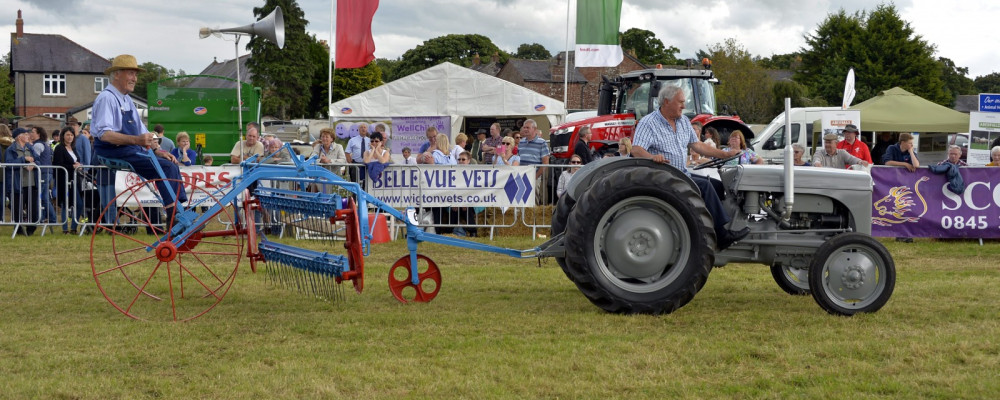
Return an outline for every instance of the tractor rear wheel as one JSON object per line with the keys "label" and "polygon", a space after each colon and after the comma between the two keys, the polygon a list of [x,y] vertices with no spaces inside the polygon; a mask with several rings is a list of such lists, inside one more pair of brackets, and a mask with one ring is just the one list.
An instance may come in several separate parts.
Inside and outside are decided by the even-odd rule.
{"label": "tractor rear wheel", "polygon": [[578,200],[570,215],[566,228],[566,269],[576,285],[592,303],[609,312],[626,313],[660,314],[673,312],[689,302],[704,285],[713,266],[715,241],[713,222],[696,187],[679,170],[639,167],[616,171],[597,180]]}
{"label": "tractor rear wheel", "polygon": [[[551,236],[553,237],[564,232],[569,215],[573,208],[576,202],[569,194],[564,193],[563,195],[559,197],[552,219],[550,231]],[[571,275],[567,271],[566,262],[564,257],[555,257],[556,261],[568,278],[573,279]]]}

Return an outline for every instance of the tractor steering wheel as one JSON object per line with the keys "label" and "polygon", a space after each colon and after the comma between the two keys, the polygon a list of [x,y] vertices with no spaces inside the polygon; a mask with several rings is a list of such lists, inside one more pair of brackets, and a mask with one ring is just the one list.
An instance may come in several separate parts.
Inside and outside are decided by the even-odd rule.
{"label": "tractor steering wheel", "polygon": [[711,161],[701,164],[692,169],[697,170],[708,168],[719,168],[726,163],[730,161],[738,158],[745,153],[745,150],[737,154],[725,158],[715,159]]}

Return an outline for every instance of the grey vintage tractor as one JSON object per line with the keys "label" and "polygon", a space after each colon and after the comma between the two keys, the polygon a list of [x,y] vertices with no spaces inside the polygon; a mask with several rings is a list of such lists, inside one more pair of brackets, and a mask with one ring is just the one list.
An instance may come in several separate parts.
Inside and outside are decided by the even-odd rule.
{"label": "grey vintage tractor", "polygon": [[817,303],[830,314],[847,315],[876,311],[886,304],[895,286],[894,260],[882,244],[870,236],[872,179],[866,172],[821,168],[793,168],[789,154],[786,165],[723,166],[724,159],[703,166],[717,169],[723,186],[723,204],[733,219],[731,229],[751,228],[750,235],[723,251],[717,251],[713,223],[694,181],[679,169],[645,159],[612,157],[587,165],[576,173],[567,191],[558,201],[552,220],[552,244],[541,253],[555,257],[567,276],[593,304],[609,312],[656,314],[673,312],[688,303],[705,284],[712,269],[731,263],[757,263],[770,266],[774,279],[785,292],[795,295],[811,294]]}

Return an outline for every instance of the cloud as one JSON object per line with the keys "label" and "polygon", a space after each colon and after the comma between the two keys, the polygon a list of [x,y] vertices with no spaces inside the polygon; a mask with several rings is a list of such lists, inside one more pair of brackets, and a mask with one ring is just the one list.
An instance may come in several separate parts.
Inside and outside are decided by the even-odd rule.
{"label": "cloud", "polygon": [[[61,34],[105,57],[131,52],[144,61],[152,61],[171,69],[198,73],[216,57],[220,60],[234,57],[234,42],[215,38],[197,39],[199,27],[226,28],[247,25],[254,21],[253,8],[262,5],[263,1],[227,0],[171,0],[158,2],[115,3],[104,0],[0,0],[0,28],[14,31],[15,9],[24,9],[26,32]],[[850,14],[878,6],[869,0],[748,0],[739,2],[716,0],[629,0],[624,2],[621,29],[638,28],[650,30],[667,45],[679,48],[681,58],[694,57],[695,53],[734,37],[753,54],[763,56],[798,51],[804,44],[803,36],[813,31],[830,14],[843,9]],[[512,52],[522,43],[540,43],[554,54],[566,48],[567,2],[563,1],[517,0],[382,0],[373,22],[377,58],[396,58],[427,40],[449,34],[481,34],[488,37],[501,49]],[[991,36],[992,18],[1000,14],[1000,2],[942,2],[935,0],[896,0],[895,4],[901,15],[923,37],[938,48],[938,56],[951,58],[960,66],[967,66],[974,76],[990,73],[1000,62],[1000,56],[979,45]],[[299,0],[308,22],[307,31],[325,41],[330,38],[330,5],[329,1]],[[569,17],[571,41],[575,26],[575,14]]]}

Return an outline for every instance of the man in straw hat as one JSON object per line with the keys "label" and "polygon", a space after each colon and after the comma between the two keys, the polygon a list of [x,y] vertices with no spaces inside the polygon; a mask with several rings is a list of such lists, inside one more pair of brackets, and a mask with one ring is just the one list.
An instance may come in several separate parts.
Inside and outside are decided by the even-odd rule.
{"label": "man in straw hat", "polygon": [[[172,220],[175,200],[186,201],[186,195],[180,182],[181,177],[178,168],[169,153],[151,159],[146,154],[146,149],[152,147],[157,138],[154,133],[150,133],[142,121],[136,106],[129,95],[135,88],[138,71],[145,71],[138,66],[135,56],[124,54],[114,58],[110,67],[104,71],[109,76],[110,84],[94,100],[91,132],[95,139],[94,143],[95,153],[105,158],[118,159],[128,162],[137,174],[147,179],[155,179],[160,177],[153,163],[158,163],[166,178],[177,180],[172,190],[177,196],[177,200],[172,197],[164,181],[157,182],[157,188],[167,212],[168,218]],[[109,184],[114,185],[114,176],[111,174]],[[112,200],[105,197],[104,202]]]}

